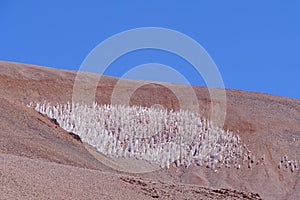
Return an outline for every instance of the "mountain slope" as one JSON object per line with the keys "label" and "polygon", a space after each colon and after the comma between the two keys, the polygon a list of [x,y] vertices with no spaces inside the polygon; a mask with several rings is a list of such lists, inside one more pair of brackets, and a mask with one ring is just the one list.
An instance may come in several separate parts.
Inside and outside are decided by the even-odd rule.
{"label": "mountain slope", "polygon": [[[300,160],[300,100],[292,99],[263,94],[240,91],[226,90],[227,98],[227,111],[225,128],[240,134],[243,142],[260,163],[255,162],[250,170],[246,165],[239,170],[232,168],[222,168],[215,172],[210,169],[194,166],[187,169],[174,167],[146,174],[130,174],[143,180],[173,182],[185,184],[192,184],[200,186],[219,188],[228,188],[246,192],[258,193],[264,199],[296,199],[300,194],[299,170],[292,172],[287,169],[278,169],[278,164],[284,155],[288,155],[289,159]],[[16,160],[29,158],[39,161],[55,162],[65,165],[108,172],[118,176],[121,174],[106,166],[90,154],[81,143],[66,132],[59,128],[50,120],[28,108],[25,105],[32,101],[38,102],[45,100],[54,103],[64,103],[72,100],[72,91],[76,72],[59,70],[55,69],[1,61],[0,66],[0,104],[1,114],[0,118],[1,130],[1,157],[8,161],[8,156],[12,156]],[[178,101],[174,95],[170,95],[170,90],[158,84],[148,84],[136,90],[130,100],[130,104],[149,106],[156,104],[160,104],[167,108],[179,108]],[[111,77],[103,77],[97,87],[96,100],[100,103],[110,103],[111,96],[118,79]],[[209,116],[210,106],[210,101],[207,89],[200,87],[194,87],[199,103],[200,113],[205,116]],[[128,80],[121,86],[125,96],[128,88],[132,87],[137,82]],[[91,75],[91,79],[96,76]]]}

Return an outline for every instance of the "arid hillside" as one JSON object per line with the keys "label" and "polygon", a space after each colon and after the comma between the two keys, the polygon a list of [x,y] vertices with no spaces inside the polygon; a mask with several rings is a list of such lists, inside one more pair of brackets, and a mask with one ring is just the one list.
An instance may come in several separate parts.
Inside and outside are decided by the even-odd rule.
{"label": "arid hillside", "polygon": [[[252,156],[242,165],[240,169],[223,167],[215,170],[194,165],[187,168],[172,166],[170,168],[142,174],[132,174],[120,172],[105,165],[101,157],[91,153],[77,137],[61,129],[54,121],[25,106],[31,102],[41,102],[45,100],[52,103],[65,103],[72,100],[73,86],[76,75],[76,71],[67,71],[31,65],[0,61],[0,68],[0,160],[1,190],[0,199],[151,199],[155,198],[162,199],[296,199],[300,196],[300,169],[291,170],[290,161],[300,161],[300,100],[242,91],[226,90],[227,99],[226,116],[224,128],[239,134],[245,147],[250,151]],[[162,105],[168,109],[179,109],[178,99],[169,89],[157,83],[144,85],[136,90],[130,98],[130,104],[143,106]],[[113,91],[118,82],[118,78],[108,77],[102,77],[98,85],[96,93],[96,101],[100,104],[110,104]],[[208,118],[210,111],[210,97],[207,89],[203,87],[193,87],[198,99],[200,114]],[[127,80],[117,87],[126,94],[126,92],[138,82]],[[87,81],[93,81],[97,75],[87,74]],[[186,87],[179,85],[175,87]]]}

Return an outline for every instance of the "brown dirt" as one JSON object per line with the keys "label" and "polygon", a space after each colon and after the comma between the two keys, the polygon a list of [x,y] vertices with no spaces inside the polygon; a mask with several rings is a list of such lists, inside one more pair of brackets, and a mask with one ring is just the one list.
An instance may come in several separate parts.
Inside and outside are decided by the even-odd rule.
{"label": "brown dirt", "polygon": [[[277,165],[282,155],[287,154],[292,159],[300,160],[300,100],[242,91],[227,90],[227,113],[225,127],[239,133],[243,141],[259,160],[264,153],[267,159],[250,169],[244,167],[240,170],[223,168],[215,172],[209,169],[193,166],[187,169],[173,167],[146,174],[124,174],[111,169],[96,159],[85,149],[83,144],[61,129],[49,119],[24,106],[31,101],[44,101],[64,103],[72,100],[72,90],[76,72],[1,61],[0,66],[0,151],[1,199],[48,199],[119,199],[127,197],[131,199],[199,199],[244,198],[255,199],[257,194],[264,199],[297,199],[300,195],[299,170],[292,173],[287,170],[278,170]],[[130,104],[149,106],[156,104],[161,104],[167,108],[178,109],[178,100],[168,89],[158,85],[149,84],[144,86],[136,91],[131,98]],[[99,103],[109,103],[114,87],[117,83],[118,79],[111,77],[103,77],[99,83],[97,90],[96,99]],[[201,115],[208,116],[210,109],[210,99],[206,88],[194,87],[199,101]],[[137,82],[127,81],[122,85],[124,92]]]}

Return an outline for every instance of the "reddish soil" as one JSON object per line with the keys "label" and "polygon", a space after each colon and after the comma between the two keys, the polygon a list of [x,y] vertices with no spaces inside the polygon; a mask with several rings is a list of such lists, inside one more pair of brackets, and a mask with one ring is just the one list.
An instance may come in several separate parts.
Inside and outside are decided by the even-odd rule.
{"label": "reddish soil", "polygon": [[[194,166],[187,169],[173,167],[145,174],[127,174],[111,169],[96,159],[87,151],[82,143],[57,126],[53,121],[25,106],[32,101],[36,102],[46,100],[53,103],[64,103],[72,100],[72,91],[76,72],[1,61],[0,66],[0,153],[1,199],[132,199],[244,199],[256,199],[260,197],[264,199],[297,199],[300,195],[300,169],[293,172],[287,169],[278,169],[277,165],[283,155],[288,155],[290,159],[300,161],[300,100],[250,92],[226,90],[227,100],[227,113],[224,127],[240,134],[243,142],[261,162],[250,169],[244,166],[239,170],[232,168],[222,168],[215,172],[210,169]],[[167,88],[158,84],[147,84],[136,90],[130,98],[130,104],[148,106],[159,104],[169,109],[179,109],[178,98]],[[111,77],[102,77],[97,88],[96,99],[97,103],[111,103],[111,96],[118,79]],[[200,115],[209,116],[210,110],[210,100],[208,90],[203,87],[194,87],[199,103]],[[120,86],[124,93],[137,82],[128,80]],[[93,80],[97,75],[89,75],[86,80]],[[260,159],[265,154],[265,161]]]}

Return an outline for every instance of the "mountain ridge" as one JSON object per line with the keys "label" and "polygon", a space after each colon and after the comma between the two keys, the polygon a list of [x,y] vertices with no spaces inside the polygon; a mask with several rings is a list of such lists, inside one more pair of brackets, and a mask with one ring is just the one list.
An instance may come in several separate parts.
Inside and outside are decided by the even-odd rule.
{"label": "mountain ridge", "polygon": [[[288,170],[278,169],[278,163],[283,155],[287,155],[292,159],[300,160],[300,100],[252,92],[226,90],[227,100],[227,113],[224,128],[240,134],[242,140],[258,159],[265,155],[265,162],[254,166],[249,170],[246,165],[240,170],[224,168],[215,173],[210,169],[193,166],[188,169],[172,167],[168,170],[162,170],[151,173],[138,175],[134,174],[129,175],[143,180],[148,179],[155,181],[165,180],[169,182],[180,182],[187,187],[191,184],[211,188],[226,188],[240,191],[257,193],[264,199],[296,199],[300,193],[299,170],[292,173]],[[1,115],[0,122],[2,129],[0,154],[9,154],[17,156],[39,159],[70,165],[81,166],[119,174],[94,158],[87,150],[66,132],[58,128],[47,118],[26,107],[29,102],[40,102],[44,100],[54,103],[65,103],[72,100],[72,91],[76,72],[40,67],[33,67],[26,64],[13,63],[0,61],[0,103]],[[145,85],[140,89],[136,90],[130,100],[131,105],[151,106],[158,103],[166,108],[179,109],[178,103],[167,88],[161,87],[151,87],[151,85]],[[116,78],[103,76],[97,88],[96,102],[109,104],[112,92],[118,79]],[[206,117],[210,114],[210,100],[208,90],[202,87],[193,87],[198,99],[200,114]],[[136,82],[128,80],[128,84],[123,85],[124,91]],[[35,143],[23,138],[26,132]],[[34,132],[33,124],[38,127]],[[153,104],[153,95],[156,99]]]}

